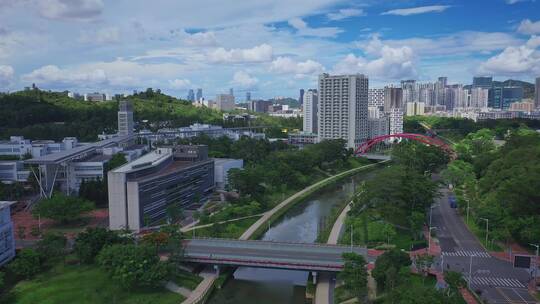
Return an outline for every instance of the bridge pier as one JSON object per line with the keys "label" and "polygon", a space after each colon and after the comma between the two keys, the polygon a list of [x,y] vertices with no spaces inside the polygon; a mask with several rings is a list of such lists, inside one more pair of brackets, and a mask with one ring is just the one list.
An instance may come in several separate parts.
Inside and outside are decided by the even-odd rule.
{"label": "bridge pier", "polygon": [[213,265],[215,271],[217,276],[221,275],[220,274],[220,269],[219,265]]}
{"label": "bridge pier", "polygon": [[312,273],[311,271],[312,277],[312,282],[315,286],[317,283],[317,272],[313,271]]}

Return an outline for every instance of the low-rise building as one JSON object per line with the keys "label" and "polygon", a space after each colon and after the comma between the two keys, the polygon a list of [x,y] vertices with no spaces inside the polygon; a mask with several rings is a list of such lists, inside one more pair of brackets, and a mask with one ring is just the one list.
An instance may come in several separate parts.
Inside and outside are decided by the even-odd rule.
{"label": "low-rise building", "polygon": [[314,133],[304,132],[293,132],[288,134],[288,143],[295,146],[302,148],[306,145],[309,145],[319,143],[319,141],[318,134]]}
{"label": "low-rise building", "polygon": [[166,222],[168,218],[168,211],[171,207],[176,208],[193,210],[199,208],[202,202],[210,196],[214,189],[214,159],[208,159],[208,146],[199,146],[184,145],[173,148],[159,148],[131,162],[108,172],[109,221],[110,229],[116,230],[123,229],[138,231],[144,227]]}
{"label": "low-rise building", "polygon": [[0,201],[0,266],[3,266],[15,257],[15,242],[14,235],[13,224],[11,219],[10,206],[13,202]]}
{"label": "low-rise building", "polygon": [[27,181],[30,174],[30,171],[24,167],[24,162],[19,160],[15,160],[11,161],[0,161],[0,182],[8,183],[17,182],[23,182]]}
{"label": "low-rise building", "polygon": [[243,168],[243,160],[241,159],[214,158],[214,176],[216,189],[223,190],[228,186],[228,176],[229,170],[234,168],[239,169]]}

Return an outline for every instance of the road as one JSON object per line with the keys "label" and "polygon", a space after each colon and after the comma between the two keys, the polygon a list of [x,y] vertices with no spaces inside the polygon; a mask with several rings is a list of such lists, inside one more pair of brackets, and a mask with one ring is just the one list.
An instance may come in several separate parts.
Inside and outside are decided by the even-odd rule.
{"label": "road", "polygon": [[539,303],[527,292],[527,285],[531,277],[527,270],[513,268],[512,264],[490,256],[477,239],[468,229],[456,210],[451,208],[448,202],[449,189],[441,188],[441,196],[438,200],[438,206],[433,208],[432,221],[432,226],[437,227],[436,232],[441,248],[441,257],[438,261],[438,266],[447,270],[462,272],[464,278],[468,281],[470,266],[472,275],[471,288],[481,295],[482,299],[489,303],[499,303],[526,304]]}

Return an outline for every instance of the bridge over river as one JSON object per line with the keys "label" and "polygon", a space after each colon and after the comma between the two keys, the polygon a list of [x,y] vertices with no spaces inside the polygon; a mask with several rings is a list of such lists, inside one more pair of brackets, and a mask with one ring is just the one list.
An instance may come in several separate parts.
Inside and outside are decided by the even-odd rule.
{"label": "bridge over river", "polygon": [[343,266],[342,254],[346,252],[354,252],[367,258],[367,249],[363,247],[355,247],[335,245],[317,244],[251,240],[197,238],[184,240],[184,261],[191,262],[218,265],[247,266],[252,267],[297,270],[312,271],[338,272],[342,270]]}

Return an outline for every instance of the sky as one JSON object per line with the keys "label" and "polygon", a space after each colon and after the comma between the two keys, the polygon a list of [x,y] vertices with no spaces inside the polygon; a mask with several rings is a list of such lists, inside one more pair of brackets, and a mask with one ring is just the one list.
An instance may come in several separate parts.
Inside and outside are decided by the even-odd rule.
{"label": "sky", "polygon": [[344,74],[362,73],[369,76],[371,88],[398,83],[402,79],[416,79],[422,82],[432,81],[440,76],[447,76],[450,83],[472,83],[472,76],[489,75],[501,80],[510,78],[531,81],[540,74],[540,0],[250,0],[22,0],[0,0],[0,91],[16,91],[33,83],[43,89],[81,92],[127,93],[152,87],[174,96],[185,98],[189,89],[202,88],[206,100],[233,87],[238,101],[242,101],[249,90],[253,99],[283,96],[297,98],[299,89],[316,88],[319,73]]}

